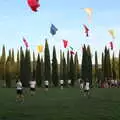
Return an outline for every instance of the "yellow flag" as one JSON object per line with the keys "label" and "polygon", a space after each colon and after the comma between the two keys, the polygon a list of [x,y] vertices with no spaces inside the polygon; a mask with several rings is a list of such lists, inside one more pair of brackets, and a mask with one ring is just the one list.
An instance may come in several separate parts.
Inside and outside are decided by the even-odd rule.
{"label": "yellow flag", "polygon": [[84,8],[84,11],[89,15],[87,16],[91,16],[93,11],[93,9],[91,8]]}
{"label": "yellow flag", "polygon": [[114,40],[115,38],[115,31],[113,29],[109,29],[111,30],[108,30],[109,34],[111,35]]}
{"label": "yellow flag", "polygon": [[38,45],[37,48],[38,53],[39,52],[43,52],[43,46],[42,45]]}

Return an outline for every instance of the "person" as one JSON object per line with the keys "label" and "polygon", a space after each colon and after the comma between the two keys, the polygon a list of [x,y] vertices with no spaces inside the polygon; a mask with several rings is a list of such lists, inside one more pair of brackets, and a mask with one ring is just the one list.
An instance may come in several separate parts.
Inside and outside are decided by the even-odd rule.
{"label": "person", "polygon": [[71,85],[71,80],[69,78],[68,83],[69,88]]}
{"label": "person", "polygon": [[114,79],[111,78],[111,87],[114,87],[115,86],[115,82]]}
{"label": "person", "polygon": [[84,96],[87,96],[85,95],[89,96],[90,84],[88,78],[85,83],[84,92]]}
{"label": "person", "polygon": [[118,82],[115,78],[115,82],[114,80],[115,84],[115,87],[118,87]]}
{"label": "person", "polygon": [[16,83],[17,96],[16,97],[16,102],[24,102],[24,100],[23,89],[22,84],[20,80],[17,80]]}
{"label": "person", "polygon": [[60,80],[60,88],[63,89],[64,81],[65,80]]}
{"label": "person", "polygon": [[84,83],[82,79],[79,81],[80,85],[80,92],[82,96],[83,93]]}
{"label": "person", "polygon": [[49,81],[47,80],[44,81],[45,87],[45,91],[48,91]]}
{"label": "person", "polygon": [[36,86],[36,81],[35,80],[31,80],[30,83],[30,87],[31,95],[33,96],[35,94]]}

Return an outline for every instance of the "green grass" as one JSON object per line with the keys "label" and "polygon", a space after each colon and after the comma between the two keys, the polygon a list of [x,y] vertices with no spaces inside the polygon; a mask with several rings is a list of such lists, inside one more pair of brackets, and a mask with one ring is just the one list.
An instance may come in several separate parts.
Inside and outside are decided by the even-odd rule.
{"label": "green grass", "polygon": [[120,120],[120,90],[119,88],[107,89],[93,89],[91,97],[88,99],[87,97],[81,96],[80,97],[80,92],[78,88],[68,88],[61,90],[58,88],[52,88],[46,93],[45,94],[44,89],[37,89],[36,95],[34,96],[30,96],[29,91],[25,96],[25,102],[24,104],[20,104],[15,102],[16,93],[15,89],[11,89],[1,88],[0,91],[0,120]]}

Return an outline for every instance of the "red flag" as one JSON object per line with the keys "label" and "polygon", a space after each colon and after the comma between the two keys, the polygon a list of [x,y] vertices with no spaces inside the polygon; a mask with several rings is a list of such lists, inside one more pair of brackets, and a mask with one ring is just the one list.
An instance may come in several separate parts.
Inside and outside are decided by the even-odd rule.
{"label": "red flag", "polygon": [[39,0],[27,0],[29,7],[35,12],[37,12],[37,9],[40,7]]}
{"label": "red flag", "polygon": [[110,44],[111,50],[113,50],[113,42],[112,41],[108,44]]}
{"label": "red flag", "polygon": [[71,55],[75,54],[74,51],[70,51],[70,54],[73,54]]}
{"label": "red flag", "polygon": [[67,40],[63,40],[64,47],[65,49],[68,45],[68,41]]}
{"label": "red flag", "polygon": [[27,49],[29,47],[28,43],[24,37],[23,40],[23,41]]}
{"label": "red flag", "polygon": [[86,37],[90,36],[88,34],[89,30],[87,26],[85,25],[83,25],[85,30],[86,36]]}

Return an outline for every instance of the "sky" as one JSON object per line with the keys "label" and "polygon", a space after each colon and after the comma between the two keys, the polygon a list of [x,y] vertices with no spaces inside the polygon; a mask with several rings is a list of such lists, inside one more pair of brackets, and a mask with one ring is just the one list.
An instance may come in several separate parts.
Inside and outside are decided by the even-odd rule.
{"label": "sky", "polygon": [[[96,49],[98,53],[99,62],[100,64],[101,58],[101,54],[106,44],[109,48],[109,42],[113,40],[111,36],[109,35],[108,30],[113,28],[116,32],[116,39],[113,41],[114,47],[115,56],[118,56],[118,52],[120,48],[120,41],[119,43],[120,37],[120,9],[119,4],[120,6],[120,0],[103,0],[99,1],[95,0],[46,0],[40,0],[40,7],[38,11],[39,12],[33,12],[29,7],[27,3],[27,0],[0,0],[1,4],[0,5],[0,48],[1,52],[2,50],[3,43],[5,46],[7,51],[12,48],[16,50],[20,48],[21,45],[25,50],[25,47],[23,43],[22,38],[25,37],[28,42],[30,46],[30,50],[35,52],[37,54],[36,46],[41,44],[44,45],[46,37],[48,40],[51,57],[52,57],[52,49],[55,44],[58,58],[59,58],[59,52],[61,48],[66,54],[67,50],[68,49],[64,49],[62,40],[65,39],[69,41],[69,45],[73,47],[76,50],[78,50],[78,55],[81,59],[82,54],[82,50],[81,48],[83,44],[89,45],[91,46],[91,50],[93,57],[93,64],[94,62],[94,53]],[[88,22],[87,15],[83,9],[80,8],[92,8],[93,10],[93,14],[91,23]],[[52,37],[50,33],[50,25],[53,24],[58,28],[57,34],[56,35]],[[83,24],[86,24],[90,30],[90,37],[86,39],[84,32]],[[112,55],[112,53],[114,51],[110,51]],[[41,55],[43,54],[42,52]]]}

